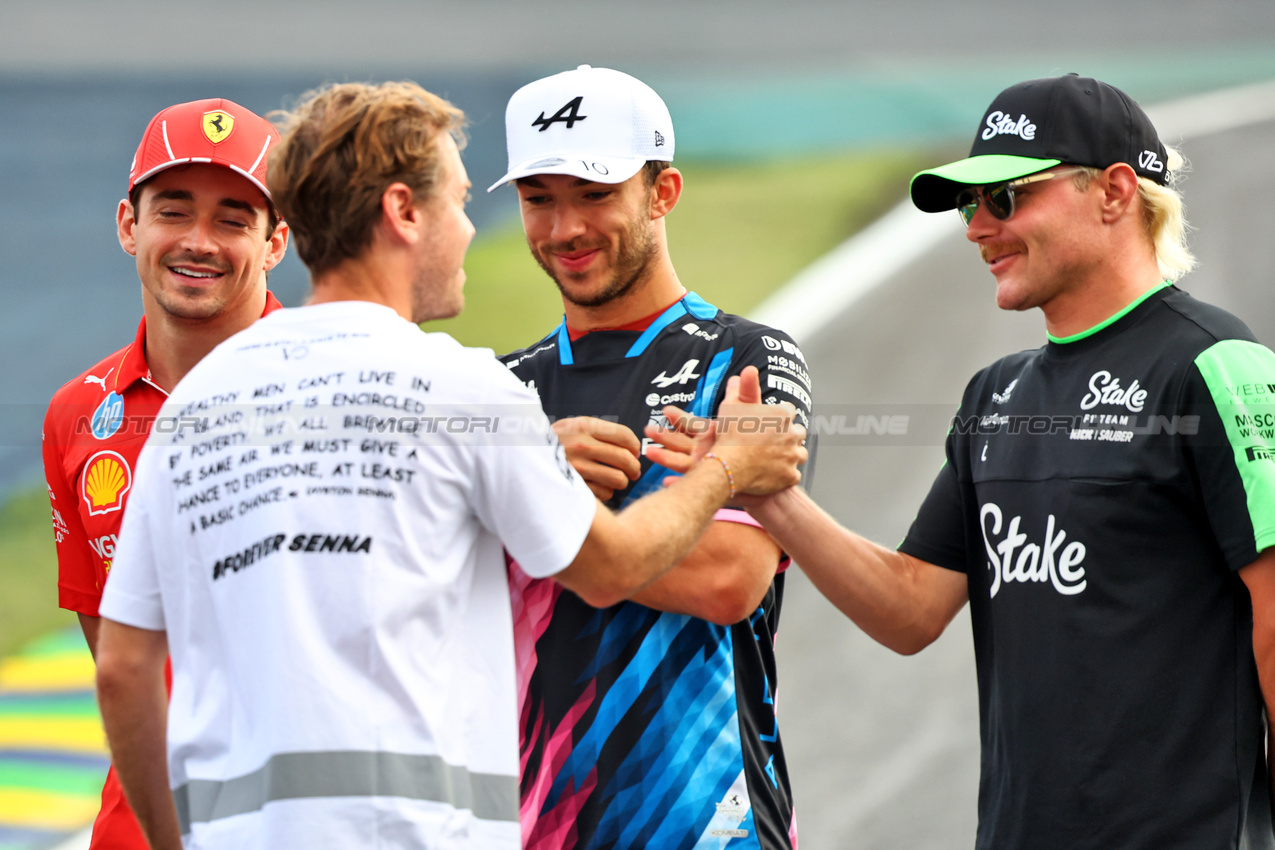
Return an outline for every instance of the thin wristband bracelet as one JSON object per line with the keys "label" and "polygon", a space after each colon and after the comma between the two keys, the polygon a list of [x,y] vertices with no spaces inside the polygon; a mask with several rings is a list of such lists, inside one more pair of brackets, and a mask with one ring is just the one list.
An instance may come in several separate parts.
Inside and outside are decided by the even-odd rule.
{"label": "thin wristband bracelet", "polygon": [[729,491],[729,499],[732,500],[736,497],[736,490],[733,475],[729,465],[725,459],[713,452],[708,452],[703,456],[702,460],[715,459],[720,463],[728,479]]}

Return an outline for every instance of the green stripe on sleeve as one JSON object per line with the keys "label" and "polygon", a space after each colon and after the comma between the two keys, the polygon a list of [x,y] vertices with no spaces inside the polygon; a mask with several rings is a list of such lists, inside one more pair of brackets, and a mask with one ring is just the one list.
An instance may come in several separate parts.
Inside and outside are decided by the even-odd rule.
{"label": "green stripe on sleeve", "polygon": [[1247,499],[1247,507],[1254,530],[1256,551],[1275,545],[1275,353],[1259,343],[1240,340],[1223,340],[1198,355],[1195,362],[1209,389],[1226,431]]}

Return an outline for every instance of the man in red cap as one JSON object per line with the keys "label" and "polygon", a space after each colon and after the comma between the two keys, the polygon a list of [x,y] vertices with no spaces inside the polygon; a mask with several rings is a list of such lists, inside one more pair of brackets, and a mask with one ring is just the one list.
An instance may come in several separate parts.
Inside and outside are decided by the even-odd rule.
{"label": "man in red cap", "polygon": [[[111,565],[137,456],[169,391],[212,347],[281,305],[266,289],[267,273],[282,259],[288,242],[288,227],[280,221],[266,186],[266,162],[280,135],[268,121],[228,99],[209,99],[174,105],[156,114],[146,129],[130,169],[127,199],[121,201],[116,215],[120,245],[137,259],[144,313],[134,340],[64,385],[52,398],[43,426],[43,455],[58,553],[60,606],[77,612],[91,652],[95,652],[99,624],[98,605]],[[112,770],[103,789],[103,804],[93,828],[91,850],[148,847]]]}

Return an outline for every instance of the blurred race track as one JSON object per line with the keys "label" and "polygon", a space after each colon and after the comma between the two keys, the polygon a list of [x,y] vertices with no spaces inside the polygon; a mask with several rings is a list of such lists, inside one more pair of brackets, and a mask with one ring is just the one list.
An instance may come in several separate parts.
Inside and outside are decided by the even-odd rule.
{"label": "blurred race track", "polygon": [[[22,365],[0,375],[0,495],[39,482],[39,425],[48,399],[61,383],[131,339],[140,310],[136,272],[115,241],[114,213],[141,127],[162,105],[198,98],[225,95],[261,112],[279,108],[322,81],[413,78],[464,107],[472,123],[465,161],[475,185],[484,186],[504,172],[503,107],[510,93],[527,80],[584,62],[619,67],[647,80],[666,98],[676,121],[679,159],[754,161],[887,146],[915,149],[964,144],[970,120],[996,91],[1014,80],[1078,70],[1108,79],[1144,103],[1275,76],[1275,4],[1267,0],[1126,0],[1073,0],[1064,16],[1042,0],[860,0],[794,0],[779,5],[761,0],[651,0],[644,4],[558,0],[526,4],[481,0],[463,3],[381,0],[350,4],[326,0],[232,0],[212,6],[167,0],[0,0],[0,242],[0,361]],[[301,302],[307,288],[305,271],[292,252],[272,274],[271,286],[288,306]],[[469,209],[481,233],[515,214],[511,193],[479,193]]]}
{"label": "blurred race track", "polygon": [[[968,607],[937,642],[913,658],[900,657],[874,643],[840,615],[796,569],[788,581],[779,641],[779,711],[804,848],[850,850],[940,850],[973,846],[978,778],[978,711]],[[1045,342],[1041,313],[1003,314],[994,305],[994,283],[951,213],[951,235],[801,344],[811,368],[818,415],[909,415],[916,430],[897,438],[822,437],[813,496],[845,525],[889,546],[900,542],[943,459],[942,438],[968,378],[997,357]],[[1260,166],[1275,148],[1275,121],[1185,140],[1181,147],[1194,167],[1183,188],[1199,267],[1181,283],[1185,291],[1239,314],[1264,344],[1275,345],[1275,206],[1275,175]]]}

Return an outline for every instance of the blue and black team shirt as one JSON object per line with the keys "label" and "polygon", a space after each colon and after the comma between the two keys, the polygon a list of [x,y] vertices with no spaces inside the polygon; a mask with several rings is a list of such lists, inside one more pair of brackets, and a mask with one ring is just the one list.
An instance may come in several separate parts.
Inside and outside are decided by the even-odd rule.
{"label": "blue and black team shirt", "polygon": [[[728,627],[627,602],[599,611],[551,580],[533,580],[510,566],[520,691],[521,798],[524,847],[545,850],[645,848],[791,848],[796,843],[791,793],[775,712],[776,683],[774,641],[782,600],[783,575],[779,573],[752,617]],[[622,422],[640,438],[647,422],[663,423],[662,406],[673,403],[699,416],[712,416],[723,398],[727,379],[751,364],[759,368],[764,401],[794,403],[800,424],[809,425],[810,383],[802,353],[785,333],[730,315],[689,292],[642,331],[597,331],[572,341],[564,325],[536,345],[501,358],[520,379],[538,391],[545,411],[552,419],[586,415]],[[608,503],[615,509],[656,489],[670,472],[642,457],[642,476]]]}
{"label": "blue and black team shirt", "polygon": [[947,440],[947,460],[900,550],[968,576],[980,697],[982,756],[977,847],[1000,850],[1140,850],[1274,846],[1263,750],[1262,702],[1253,654],[1251,603],[1239,571],[1275,542],[1275,357],[1233,316],[1165,284],[1089,332],[1004,358],[973,377]]}

